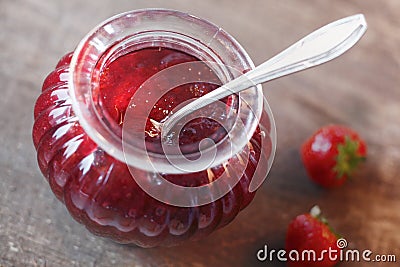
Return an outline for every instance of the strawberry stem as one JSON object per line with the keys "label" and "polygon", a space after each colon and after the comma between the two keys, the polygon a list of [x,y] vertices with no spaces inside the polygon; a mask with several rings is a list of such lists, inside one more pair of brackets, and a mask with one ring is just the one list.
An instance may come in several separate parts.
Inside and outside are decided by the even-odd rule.
{"label": "strawberry stem", "polygon": [[346,136],[344,143],[337,146],[338,152],[336,159],[336,165],[333,170],[336,172],[338,180],[344,176],[350,177],[357,166],[360,162],[365,161],[365,157],[359,155],[358,151],[360,143],[356,140],[352,140],[349,136]]}
{"label": "strawberry stem", "polygon": [[319,206],[317,205],[316,205],[312,207],[310,211],[310,215],[318,220],[322,223],[326,225],[329,229],[337,238],[341,238],[342,236],[335,231],[330,225],[328,222],[328,221],[323,215],[322,217],[322,212]]}

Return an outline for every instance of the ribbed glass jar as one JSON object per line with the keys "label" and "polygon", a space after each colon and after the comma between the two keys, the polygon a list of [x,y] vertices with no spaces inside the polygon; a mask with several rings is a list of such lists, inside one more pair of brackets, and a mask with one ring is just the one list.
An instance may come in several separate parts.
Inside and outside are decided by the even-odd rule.
{"label": "ribbed glass jar", "polygon": [[[95,234],[111,238],[119,243],[132,243],[145,247],[176,245],[187,239],[196,240],[227,224],[253,199],[255,190],[266,176],[271,165],[275,149],[275,127],[271,112],[262,95],[261,86],[254,87],[232,98],[236,108],[226,114],[226,119],[235,118],[243,128],[242,135],[229,135],[238,123],[233,124],[224,138],[216,140],[215,148],[233,147],[233,155],[217,156],[211,166],[195,172],[175,172],[168,164],[169,158],[160,153],[147,152],[148,157],[143,160],[143,151],[133,148],[127,149],[117,129],[119,124],[108,117],[99,98],[99,85],[102,71],[119,58],[144,49],[169,49],[182,52],[206,64],[222,84],[255,67],[247,54],[232,37],[220,28],[206,21],[178,11],[158,9],[146,9],[133,11],[117,15],[95,27],[80,43],[74,52],[64,56],[45,80],[34,110],[33,142],[37,150],[39,166],[55,194],[66,206],[73,217]],[[224,175],[238,178],[221,197],[209,197],[210,201],[203,202],[195,200],[202,205],[178,205],[151,195],[138,181],[148,180],[155,175],[181,186],[206,186]],[[156,172],[146,167],[146,162],[156,160]],[[255,185],[251,186],[251,181],[257,178]],[[153,187],[164,185],[154,182]]]}

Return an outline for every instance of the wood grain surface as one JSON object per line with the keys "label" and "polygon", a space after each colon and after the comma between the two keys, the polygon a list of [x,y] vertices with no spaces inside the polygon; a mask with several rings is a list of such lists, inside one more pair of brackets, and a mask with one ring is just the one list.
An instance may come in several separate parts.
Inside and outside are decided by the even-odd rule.
{"label": "wood grain surface", "polygon": [[[0,266],[286,266],[279,262],[258,262],[256,252],[265,245],[276,250],[283,247],[286,228],[291,219],[316,204],[320,206],[335,229],[347,239],[351,248],[369,249],[376,254],[396,254],[398,263],[341,262],[338,266],[399,266],[400,256],[400,19],[400,0],[331,1],[303,0],[282,1],[272,0],[256,1],[211,0],[193,1],[174,0],[166,1],[106,0],[100,1],[0,0],[0,259]],[[316,68],[265,84],[264,89],[276,120],[278,139],[277,153],[272,170],[253,202],[229,225],[201,241],[189,243],[179,247],[147,249],[121,245],[92,235],[83,226],[72,220],[64,206],[53,196],[47,183],[38,170],[35,153],[31,139],[31,129],[33,122],[33,105],[39,93],[43,79],[63,54],[74,49],[81,38],[98,23],[115,14],[125,11],[146,7],[163,7],[185,11],[212,21],[232,34],[245,47],[257,65],[316,28],[334,20],[357,13],[364,13],[369,24],[367,34],[356,47],[335,61]],[[343,187],[335,190],[323,190],[309,181],[300,161],[299,146],[316,128],[330,123],[339,123],[348,125],[360,132],[369,146],[368,160],[352,180]]]}

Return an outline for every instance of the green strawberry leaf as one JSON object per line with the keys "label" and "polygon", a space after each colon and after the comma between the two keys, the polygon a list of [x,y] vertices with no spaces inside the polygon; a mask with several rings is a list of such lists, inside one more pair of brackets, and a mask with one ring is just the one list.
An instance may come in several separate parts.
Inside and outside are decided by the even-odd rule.
{"label": "green strawberry leaf", "polygon": [[344,143],[337,146],[338,151],[338,155],[336,157],[336,164],[333,170],[336,172],[338,180],[344,176],[350,177],[356,168],[359,164],[361,162],[365,161],[365,157],[359,155],[358,151],[359,147],[359,141],[352,139],[346,135]]}

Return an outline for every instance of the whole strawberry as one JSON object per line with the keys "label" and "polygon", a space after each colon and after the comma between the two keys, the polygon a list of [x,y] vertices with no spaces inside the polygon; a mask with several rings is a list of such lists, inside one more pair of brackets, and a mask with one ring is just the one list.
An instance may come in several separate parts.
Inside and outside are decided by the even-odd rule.
{"label": "whole strawberry", "polygon": [[365,160],[367,152],[367,147],[365,143],[354,130],[344,126],[338,125],[330,125],[319,129],[302,145],[301,154],[304,165],[311,179],[318,184],[328,188],[340,186],[349,178],[360,163]]}
{"label": "whole strawberry", "polygon": [[315,206],[310,213],[299,215],[289,224],[286,237],[286,253],[289,267],[327,267],[334,266],[339,260],[340,249],[338,248],[337,243],[338,238],[328,225],[325,219],[321,217],[319,207]]}

